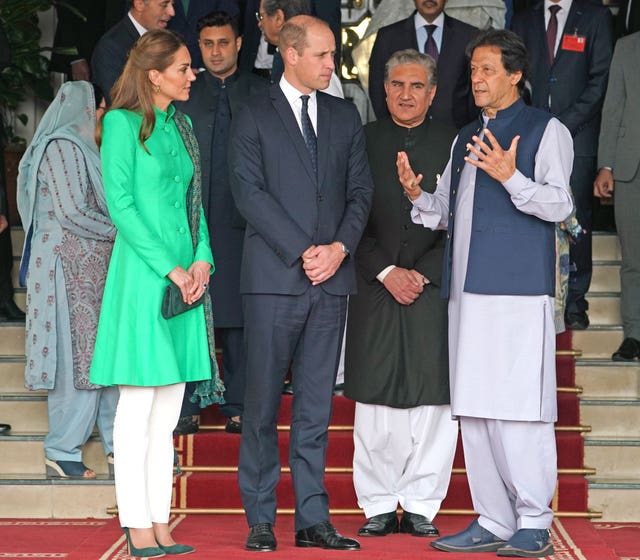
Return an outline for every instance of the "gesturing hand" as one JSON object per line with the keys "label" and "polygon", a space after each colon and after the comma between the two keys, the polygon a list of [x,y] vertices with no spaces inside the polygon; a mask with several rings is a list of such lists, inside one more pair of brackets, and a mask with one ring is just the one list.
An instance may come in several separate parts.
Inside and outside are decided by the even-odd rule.
{"label": "gesturing hand", "polygon": [[399,180],[402,185],[405,192],[411,201],[418,198],[421,192],[420,184],[423,178],[422,173],[416,176],[409,163],[407,153],[402,151],[398,152],[396,164],[397,166]]}
{"label": "gesturing hand", "polygon": [[466,155],[465,161],[483,170],[491,177],[501,183],[505,182],[512,177],[516,169],[516,157],[517,147],[520,137],[519,135],[514,137],[508,150],[503,149],[489,130],[485,129],[485,137],[491,145],[491,147],[477,136],[473,136],[472,139],[478,147],[471,144],[466,144],[469,151],[477,156],[478,161]]}

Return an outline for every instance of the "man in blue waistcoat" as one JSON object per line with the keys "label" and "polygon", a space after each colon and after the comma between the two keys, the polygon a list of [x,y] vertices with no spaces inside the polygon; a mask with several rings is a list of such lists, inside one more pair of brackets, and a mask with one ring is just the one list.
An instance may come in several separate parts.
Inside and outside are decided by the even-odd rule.
{"label": "man in blue waistcoat", "polygon": [[432,229],[447,229],[442,285],[443,296],[449,296],[449,353],[452,414],[460,419],[466,467],[474,507],[480,517],[461,533],[435,540],[430,545],[448,552],[497,552],[498,556],[539,557],[553,553],[548,531],[554,514],[549,506],[554,493],[557,476],[554,424],[557,418],[555,371],[554,289],[555,285],[554,223],[566,219],[573,207],[569,186],[573,154],[572,138],[567,128],[547,112],[525,106],[520,96],[528,72],[526,47],[514,32],[488,29],[469,45],[472,90],[476,104],[483,110],[479,120],[463,127],[453,145],[450,160],[433,195],[421,190],[422,174],[415,175],[403,151],[397,156],[400,180],[413,205],[412,220]]}

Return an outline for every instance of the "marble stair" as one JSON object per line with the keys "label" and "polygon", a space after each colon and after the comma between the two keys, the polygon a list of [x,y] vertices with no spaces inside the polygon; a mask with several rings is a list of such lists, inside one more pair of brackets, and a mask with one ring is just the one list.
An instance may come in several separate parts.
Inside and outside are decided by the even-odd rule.
{"label": "marble stair", "polygon": [[576,364],[576,382],[583,390],[580,400],[580,424],[591,426],[591,431],[585,434],[585,466],[596,469],[596,474],[589,476],[589,508],[602,512],[604,521],[640,521],[640,362],[611,362],[611,354],[617,349],[623,338],[620,315],[620,249],[616,236],[609,234],[594,234],[593,253],[594,271],[590,292],[588,296],[591,325],[587,330],[573,332],[573,348],[583,351]]}

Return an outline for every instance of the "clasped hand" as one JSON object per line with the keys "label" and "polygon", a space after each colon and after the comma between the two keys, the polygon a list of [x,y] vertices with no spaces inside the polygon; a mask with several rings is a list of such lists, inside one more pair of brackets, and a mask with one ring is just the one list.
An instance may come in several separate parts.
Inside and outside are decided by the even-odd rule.
{"label": "clasped hand", "polygon": [[427,281],[422,274],[415,270],[395,267],[384,277],[383,284],[397,302],[403,305],[409,305],[415,302],[423,291]]}
{"label": "clasped hand", "polygon": [[196,261],[186,270],[178,265],[167,275],[169,279],[180,288],[181,294],[184,302],[189,305],[201,298],[208,286],[211,265],[205,261]]}
{"label": "clasped hand", "polygon": [[302,255],[302,264],[304,272],[314,286],[319,284],[329,279],[335,274],[345,257],[341,244],[335,241],[334,243],[326,245],[311,245]]}

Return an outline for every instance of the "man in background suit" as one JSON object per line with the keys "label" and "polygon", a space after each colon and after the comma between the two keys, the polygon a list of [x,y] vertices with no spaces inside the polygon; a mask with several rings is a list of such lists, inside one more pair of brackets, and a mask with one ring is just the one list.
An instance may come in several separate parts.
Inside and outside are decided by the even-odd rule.
{"label": "man in background suit", "polygon": [[175,13],[172,0],[129,0],[130,9],[126,15],[100,38],[93,52],[91,63],[93,81],[99,85],[105,96],[107,103],[111,102],[110,91],[123,69],[127,59],[129,51],[138,38],[147,31],[153,29],[164,29]]}
{"label": "man in background suit", "polygon": [[328,494],[323,482],[333,390],[346,313],[347,295],[356,291],[354,264],[350,254],[358,244],[369,213],[373,189],[360,117],[354,105],[316,90],[327,88],[334,69],[335,40],[327,24],[312,16],[296,16],[285,23],[278,38],[286,69],[279,83],[271,86],[266,94],[255,96],[233,116],[229,162],[232,191],[239,211],[247,221],[241,275],[247,356],[245,403],[238,478],[250,532],[245,547],[255,551],[274,551],[277,545],[273,530],[276,513],[276,489],[280,476],[277,424],[282,384],[291,362],[294,388],[291,423],[289,460],[295,493],[295,546],[351,550],[360,548],[357,541],[341,536],[329,522]]}
{"label": "man in background suit", "polygon": [[638,62],[640,58],[640,31],[618,39],[611,66],[607,92],[604,103],[602,124],[599,137],[598,160],[599,171],[594,184],[594,195],[610,199],[615,190],[615,214],[618,236],[621,244],[622,264],[620,271],[621,287],[621,311],[625,338],[619,348],[612,356],[613,361],[631,361],[640,357],[640,150],[640,77]]}
{"label": "man in background suit", "polygon": [[[242,28],[243,46],[240,55],[239,68],[243,71],[253,71],[261,40],[261,32],[256,20],[256,15],[260,10],[260,0],[240,0],[244,5],[242,12],[243,16]],[[336,43],[336,51],[335,60],[336,68],[339,68],[340,60],[341,34],[341,15],[340,0],[304,0],[305,7],[309,9],[311,14],[316,16],[328,23],[334,35]],[[270,49],[274,51],[276,44]]]}
{"label": "man in background suit", "polygon": [[[199,45],[206,71],[200,73],[192,84],[189,100],[175,106],[190,116],[200,148],[202,173],[202,200],[217,271],[211,278],[210,285],[217,340],[222,349],[225,390],[225,403],[220,409],[223,415],[228,418],[225,431],[240,434],[245,385],[243,335],[243,321],[239,283],[245,224],[236,207],[230,190],[227,157],[231,120],[239,105],[252,95],[268,88],[268,82],[252,73],[240,73],[237,67],[238,54],[242,41],[239,32],[237,19],[224,12],[215,11],[198,20]],[[188,382],[179,425],[190,426],[194,422],[192,417],[199,414],[199,406],[189,401],[193,389]],[[192,433],[197,430],[197,423],[194,428],[180,433]]]}
{"label": "man in background suit", "polygon": [[[382,118],[389,115],[384,86],[384,69],[386,62],[395,51],[407,49],[413,49],[430,55],[437,61],[438,88],[429,112],[430,116],[459,128],[471,121],[478,114],[470,89],[468,59],[464,49],[479,30],[443,13],[446,0],[415,0],[416,12],[408,18],[382,28],[378,31],[369,62],[369,95],[377,118]],[[428,31],[429,26],[436,26]]]}
{"label": "man in background suit", "polygon": [[174,9],[175,15],[169,22],[167,27],[181,35],[184,39],[190,53],[192,59],[191,64],[193,68],[201,68],[203,65],[203,60],[199,46],[199,34],[197,30],[198,21],[213,11],[221,11],[235,17],[239,16],[240,12],[239,0],[175,0],[174,5]]}
{"label": "man in background suit", "polygon": [[[585,232],[570,249],[571,268],[565,316],[566,327],[576,330],[583,330],[589,326],[588,303],[585,298],[590,285],[592,270],[592,250],[591,243],[593,192],[602,104],[604,99],[613,47],[613,33],[611,13],[608,9],[589,0],[545,0],[535,6],[515,15],[512,28],[523,40],[527,48],[531,70],[530,84],[533,106],[547,110],[559,119],[571,132],[574,144],[574,160],[571,183],[576,205],[576,217]],[[556,28],[552,52],[548,47],[554,24]]]}
{"label": "man in background suit", "polygon": [[[92,54],[98,39],[120,19],[126,11],[124,0],[93,0],[89,2],[82,0],[65,0],[65,5],[59,4],[55,6],[57,18],[57,24],[54,39],[54,51],[51,57],[51,70],[66,74],[70,80],[91,80],[90,65]],[[55,51],[56,48],[71,48],[77,48],[77,54],[61,54]],[[73,7],[75,11],[71,10],[68,6]]]}

